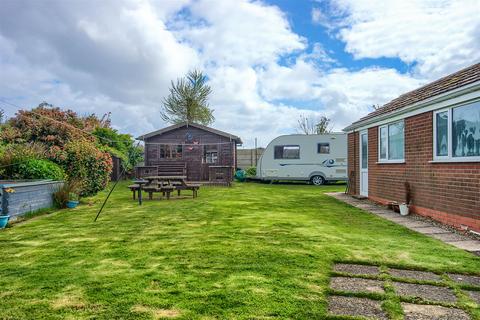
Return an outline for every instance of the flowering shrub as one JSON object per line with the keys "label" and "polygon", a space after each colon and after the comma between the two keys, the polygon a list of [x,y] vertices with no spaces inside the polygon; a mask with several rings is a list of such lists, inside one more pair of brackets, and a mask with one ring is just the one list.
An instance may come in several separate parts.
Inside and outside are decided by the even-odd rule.
{"label": "flowering shrub", "polygon": [[[0,177],[11,179],[25,178],[29,179],[42,178],[53,178],[57,179],[61,176],[67,180],[78,179],[80,183],[82,196],[92,195],[105,188],[108,182],[112,168],[111,154],[122,159],[122,164],[126,170],[131,170],[141,157],[141,149],[134,146],[134,140],[130,135],[122,134],[111,128],[110,117],[109,113],[100,118],[93,114],[85,116],[81,116],[71,110],[63,110],[47,103],[43,103],[31,110],[20,110],[5,124],[0,124]],[[20,171],[19,164],[25,162]],[[63,168],[63,173],[55,164]],[[2,142],[8,147],[1,147]]]}
{"label": "flowering shrub", "polygon": [[80,180],[82,185],[80,195],[84,196],[88,196],[96,194],[99,191],[104,189],[109,181],[110,175],[112,168],[112,161],[111,157],[108,153],[100,151],[93,143],[85,140],[79,140],[67,143],[63,151],[62,158],[57,158],[57,159],[71,178]]}

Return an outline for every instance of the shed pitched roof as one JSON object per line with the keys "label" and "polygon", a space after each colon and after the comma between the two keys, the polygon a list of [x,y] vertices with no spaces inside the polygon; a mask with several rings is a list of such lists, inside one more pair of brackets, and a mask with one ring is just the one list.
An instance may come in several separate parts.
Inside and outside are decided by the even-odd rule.
{"label": "shed pitched roof", "polygon": [[475,82],[480,81],[480,63],[477,63],[452,74],[446,76],[412,91],[403,94],[387,103],[378,109],[363,117],[349,126],[353,128],[358,124],[366,120],[372,119],[390,113],[435,96],[461,87]]}
{"label": "shed pitched roof", "polygon": [[176,124],[142,135],[138,137],[137,136],[137,140],[143,140],[150,137],[163,134],[163,133],[171,131],[188,125],[194,127],[225,137],[235,141],[238,144],[242,144],[242,141],[240,137],[209,127],[202,125],[194,123],[189,123],[183,122],[181,123]]}

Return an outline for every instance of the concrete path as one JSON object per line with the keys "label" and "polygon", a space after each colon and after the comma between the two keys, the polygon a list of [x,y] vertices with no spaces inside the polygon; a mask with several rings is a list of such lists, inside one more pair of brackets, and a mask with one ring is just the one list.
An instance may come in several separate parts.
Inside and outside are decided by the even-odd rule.
{"label": "concrete path", "polygon": [[450,231],[446,229],[440,228],[432,223],[417,220],[410,216],[403,216],[393,211],[379,205],[377,205],[367,200],[362,200],[356,199],[342,192],[338,193],[326,193],[326,194],[351,205],[369,212],[418,232],[437,239],[461,249],[468,251],[480,256],[480,241],[474,240],[470,238]]}

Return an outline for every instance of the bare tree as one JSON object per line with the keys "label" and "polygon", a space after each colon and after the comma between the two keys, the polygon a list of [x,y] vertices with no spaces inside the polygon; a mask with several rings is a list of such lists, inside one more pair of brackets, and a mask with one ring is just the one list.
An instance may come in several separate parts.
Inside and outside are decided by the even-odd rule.
{"label": "bare tree", "polygon": [[300,119],[298,121],[298,125],[297,129],[301,132],[300,133],[307,135],[316,133],[316,129],[314,123],[305,116],[304,115],[300,115]]}
{"label": "bare tree", "polygon": [[319,120],[310,119],[303,115],[300,115],[300,119],[298,121],[298,126],[297,128],[299,132],[306,135],[317,134],[325,134],[331,132],[331,127],[329,129],[330,119],[325,116],[321,116]]}
{"label": "bare tree", "polygon": [[5,116],[5,112],[4,110],[0,108],[0,125],[3,124]]}

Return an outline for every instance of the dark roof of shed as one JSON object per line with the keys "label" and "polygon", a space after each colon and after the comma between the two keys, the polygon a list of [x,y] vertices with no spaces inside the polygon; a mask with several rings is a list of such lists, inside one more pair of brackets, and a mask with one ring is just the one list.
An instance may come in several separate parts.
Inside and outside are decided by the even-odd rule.
{"label": "dark roof of shed", "polygon": [[142,135],[137,138],[139,140],[143,140],[150,137],[163,134],[163,133],[171,131],[185,126],[189,126],[193,127],[210,132],[214,134],[228,138],[235,141],[238,145],[243,143],[240,137],[209,127],[202,125],[194,123],[189,123],[183,122],[181,123],[175,124],[146,134]]}
{"label": "dark roof of shed", "polygon": [[480,81],[480,63],[477,63],[452,74],[446,76],[412,91],[403,94],[387,103],[378,109],[372,112],[353,123],[348,127],[355,127],[355,125],[366,120],[372,119],[382,115],[384,115],[411,105],[421,101],[475,82]]}

